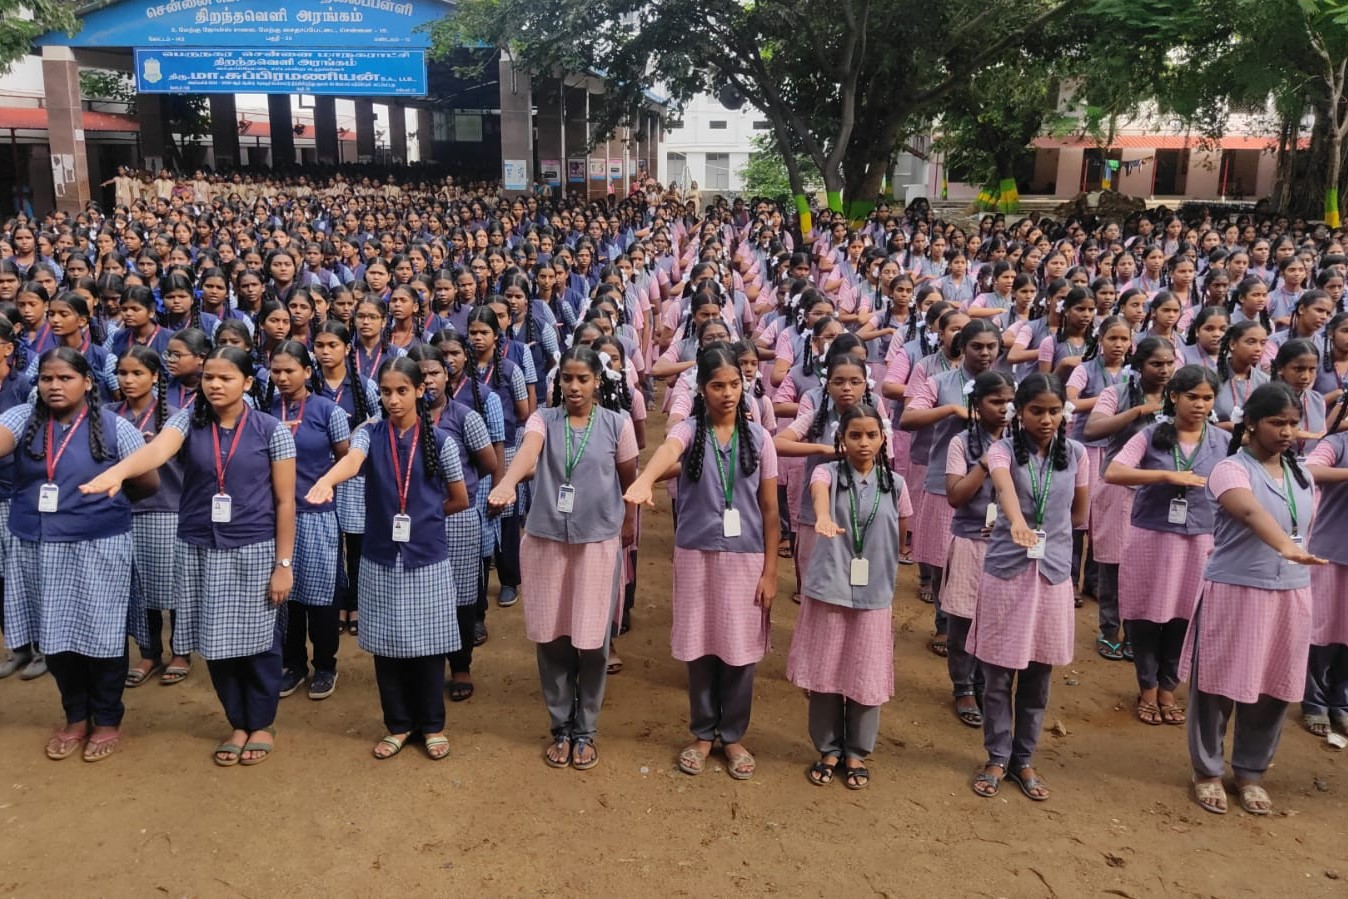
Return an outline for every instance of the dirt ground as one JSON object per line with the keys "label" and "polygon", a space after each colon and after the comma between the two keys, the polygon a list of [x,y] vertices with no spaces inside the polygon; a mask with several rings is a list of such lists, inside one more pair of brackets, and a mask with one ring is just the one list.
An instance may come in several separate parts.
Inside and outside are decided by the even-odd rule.
{"label": "dirt ground", "polygon": [[645,518],[634,630],[617,642],[627,669],[610,680],[599,736],[600,764],[589,772],[547,769],[541,759],[548,728],[520,608],[490,611],[491,640],[476,653],[476,697],[448,708],[452,756],[434,764],[417,745],[383,763],[369,753],[382,731],[371,659],[343,637],[338,693],[326,702],[310,702],[302,691],[282,701],[277,752],[261,767],[220,769],[211,764],[210,749],[228,732],[202,663],[183,685],[128,690],[124,748],[104,763],[50,762],[41,750],[61,711],[54,681],[0,681],[0,895],[191,896],[630,896],[688,895],[1077,897],[1348,895],[1348,760],[1290,723],[1267,783],[1277,808],[1273,817],[1211,816],[1192,803],[1183,728],[1142,726],[1131,717],[1132,666],[1103,661],[1092,650],[1094,606],[1079,610],[1076,664],[1056,671],[1048,723],[1061,722],[1066,735],[1045,734],[1037,766],[1054,791],[1050,802],[1032,803],[1009,784],[992,800],[977,798],[968,783],[982,759],[981,732],[961,725],[951,712],[944,663],[925,649],[932,609],[915,599],[914,568],[903,569],[894,611],[898,696],[884,708],[870,789],[816,788],[803,775],[814,756],[806,730],[806,701],[783,677],[794,619],[789,563],[783,565],[773,624],[774,652],[759,666],[750,746],[760,765],[752,782],[731,781],[721,758],[697,779],[675,770],[676,753],[688,741],[683,671],[668,653],[671,529],[667,505]]}

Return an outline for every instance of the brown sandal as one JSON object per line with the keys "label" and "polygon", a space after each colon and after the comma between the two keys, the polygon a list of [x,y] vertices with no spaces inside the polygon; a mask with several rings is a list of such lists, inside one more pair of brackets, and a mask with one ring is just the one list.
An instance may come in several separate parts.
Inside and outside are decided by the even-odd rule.
{"label": "brown sandal", "polygon": [[1161,710],[1156,703],[1145,701],[1139,696],[1136,703],[1135,710],[1135,714],[1138,720],[1145,724],[1152,726],[1159,726],[1164,723],[1162,716]]}
{"label": "brown sandal", "polygon": [[1164,724],[1168,725],[1177,726],[1186,724],[1187,720],[1186,710],[1181,704],[1177,703],[1171,704],[1160,704],[1159,708]]}

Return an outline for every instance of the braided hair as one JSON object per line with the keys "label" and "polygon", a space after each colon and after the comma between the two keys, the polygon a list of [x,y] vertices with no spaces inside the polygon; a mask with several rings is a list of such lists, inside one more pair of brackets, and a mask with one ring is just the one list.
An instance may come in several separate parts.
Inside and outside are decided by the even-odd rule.
{"label": "braided hair", "polygon": [[[495,312],[486,305],[478,305],[469,313],[466,327],[470,329],[474,323],[488,326],[493,333],[494,345],[492,364],[492,387],[499,387],[502,383],[501,363],[504,357],[504,349],[499,321]],[[476,352],[469,352],[469,363],[476,368],[479,362]]]}
{"label": "braided hair", "polygon": [[[416,399],[415,405],[420,431],[420,439],[423,449],[423,463],[426,476],[431,481],[444,481],[445,477],[441,467],[439,456],[439,445],[429,414],[429,405],[423,396]],[[379,368],[378,376],[380,383],[386,374],[394,373],[404,375],[416,387],[420,387],[424,381],[419,363],[405,357],[392,357],[384,361]],[[382,416],[388,419],[388,411],[381,401]]]}
{"label": "braided hair", "polygon": [[1247,320],[1231,325],[1223,336],[1218,355],[1216,367],[1218,376],[1223,383],[1231,379],[1233,373],[1230,367],[1231,346],[1246,333],[1256,328],[1268,331],[1258,320],[1247,319]]}
{"label": "braided hair", "polygon": [[1173,354],[1173,347],[1169,342],[1157,337],[1144,337],[1137,345],[1133,352],[1129,357],[1127,364],[1133,372],[1135,376],[1128,379],[1126,389],[1130,407],[1145,404],[1145,392],[1142,382],[1142,372],[1144,364],[1157,352],[1161,350],[1170,350]]}
{"label": "braided hair", "polygon": [[[1044,394],[1052,394],[1065,406],[1067,399],[1061,380],[1054,375],[1036,372],[1026,377],[1017,388],[1014,403],[1017,410],[1024,411],[1035,398]],[[1051,455],[1053,468],[1060,471],[1065,470],[1069,465],[1066,415],[1062,415],[1052,443]],[[1022,428],[1018,414],[1011,422],[1011,438],[1017,464],[1025,467],[1030,461],[1030,443]]]}
{"label": "braided hair", "polygon": [[[1246,400],[1242,421],[1234,425],[1231,440],[1228,445],[1227,456],[1233,455],[1241,449],[1247,433],[1253,431],[1254,424],[1263,419],[1277,414],[1294,407],[1300,417],[1301,407],[1291,387],[1279,381],[1272,381],[1254,389]],[[1310,482],[1300,463],[1294,450],[1289,446],[1282,454],[1281,458],[1284,465],[1288,466],[1299,486],[1307,488]]]}
{"label": "braided hair", "polygon": [[[472,351],[465,336],[452,329],[445,329],[432,336],[430,345],[440,350],[447,360],[446,346],[451,343],[458,345],[464,356],[465,361],[459,374],[460,378],[468,380],[471,391],[473,409],[485,419],[486,415],[485,402],[482,396],[478,378],[477,368]],[[447,392],[452,386],[447,384]]]}
{"label": "braided hair", "polygon": [[[391,289],[389,294],[390,306],[394,295],[403,295],[412,301],[414,311],[412,317],[412,343],[418,342],[424,331],[424,316],[419,296],[413,288],[406,284],[398,284]],[[396,321],[390,311],[387,315],[382,337],[384,344],[390,343],[396,326]]]}
{"label": "braided hair", "polygon": [[[1015,384],[1012,378],[1004,372],[994,369],[988,369],[974,378],[972,389],[966,398],[966,407],[968,414],[966,425],[966,454],[970,463],[975,462],[982,457],[987,448],[984,442],[984,431],[994,430],[978,414],[979,405],[986,397],[1006,389],[1015,390]],[[1002,423],[997,422],[997,429],[1001,429]]]}
{"label": "braided hair", "polygon": [[154,433],[162,431],[168,415],[167,388],[167,372],[162,359],[158,352],[151,347],[142,345],[132,344],[120,356],[118,362],[129,359],[145,367],[154,377],[152,401],[155,405],[154,412]]}
{"label": "braided hair", "polygon": [[[730,348],[737,360],[747,356],[751,355],[756,359],[760,358],[757,346],[751,341],[741,340],[730,344]],[[752,389],[754,396],[760,398],[765,396],[766,392],[761,375],[755,379]]]}
{"label": "braided hair", "polygon": [[1142,330],[1145,332],[1149,330],[1154,315],[1165,303],[1173,301],[1176,305],[1180,305],[1178,298],[1173,293],[1168,290],[1161,290],[1152,298],[1147,307],[1147,312],[1142,323]]}
{"label": "braided hair", "polygon": [[[932,303],[923,316],[923,322],[920,331],[922,339],[921,350],[922,356],[930,355],[939,349],[939,321],[948,311],[960,309],[956,305],[942,299]],[[926,336],[932,333],[933,328],[937,329],[935,342]]]}
{"label": "braided hair", "polygon": [[[101,411],[101,403],[97,383],[84,396],[87,413],[90,452],[94,460],[101,462],[113,459],[116,453],[106,448]],[[46,459],[46,446],[39,433],[51,419],[51,412],[39,388],[34,403],[34,407],[21,441],[31,459],[38,460]],[[87,359],[75,349],[67,346],[58,346],[43,353],[39,360],[39,371],[48,364],[63,363],[69,366],[81,377],[93,382],[94,373]]]}
{"label": "braided hair", "polygon": [[[600,386],[599,396],[601,404],[606,408],[616,411],[631,412],[633,399],[624,373],[606,369],[600,379]],[[607,353],[625,366],[626,356],[621,342],[617,337],[605,335],[595,340],[590,346],[598,353]]]}
{"label": "braided hair", "polygon": [[[279,344],[272,352],[273,361],[277,356],[287,356],[296,361],[301,369],[310,368],[311,374],[305,385],[311,393],[321,394],[323,382],[321,373],[314,364],[311,354],[302,342],[294,340],[286,340]],[[269,376],[262,405],[264,410],[270,411],[275,401],[278,390],[275,380]]]}
{"label": "braided hair", "polygon": [[859,403],[841,414],[835,440],[835,459],[838,463],[839,481],[839,488],[843,490],[854,490],[851,467],[847,462],[844,441],[846,430],[850,423],[859,419],[868,418],[874,420],[879,427],[882,435],[881,444],[875,463],[878,470],[877,486],[880,493],[890,493],[896,489],[897,484],[889,462],[889,450],[884,421],[874,406],[866,403]]}
{"label": "braided hair", "polygon": [[[351,426],[368,420],[375,415],[375,410],[371,408],[363,377],[359,373],[355,357],[355,344],[350,331],[339,321],[330,318],[319,327],[318,334],[332,334],[348,348],[344,356],[345,378],[351,384],[353,413],[350,419]],[[327,385],[322,380],[322,373],[316,369],[316,374],[320,382],[320,390]]]}
{"label": "braided hair", "polygon": [[1282,370],[1294,360],[1304,356],[1315,356],[1318,367],[1320,353],[1313,341],[1303,338],[1293,338],[1286,341],[1279,349],[1271,365],[1271,371],[1275,379],[1280,379]]}
{"label": "braided hair", "polygon": [[566,362],[579,362],[588,368],[597,381],[595,403],[602,405],[601,393],[604,371],[602,363],[592,345],[576,344],[563,353],[557,367],[558,374],[554,381],[550,405],[559,408],[563,406],[562,374]]}
{"label": "braided hair", "polygon": [[[252,356],[246,351],[235,346],[221,345],[211,350],[206,360],[222,359],[234,366],[245,380],[254,380],[253,395],[256,401],[256,383]],[[205,394],[203,385],[199,383],[196,398],[192,404],[191,427],[202,428],[219,422],[219,416]]]}
{"label": "braided hair", "polygon": [[1335,372],[1334,332],[1348,322],[1348,312],[1339,312],[1330,319],[1324,328],[1322,358],[1322,366],[1325,372]]}
{"label": "braided hair", "polygon": [[1188,346],[1197,346],[1198,333],[1202,326],[1212,319],[1220,317],[1229,320],[1230,314],[1224,306],[1206,306],[1199,309],[1191,321],[1183,339],[1184,344]]}
{"label": "braided hair", "polygon": [[1158,424],[1152,434],[1151,445],[1162,452],[1168,452],[1178,444],[1178,431],[1174,422],[1175,412],[1175,396],[1192,390],[1205,383],[1210,387],[1215,395],[1220,385],[1216,374],[1204,366],[1191,364],[1181,368],[1173,375],[1164,392],[1162,415],[1169,419]]}
{"label": "braided hair", "polygon": [[[1247,275],[1235,288],[1227,305],[1228,311],[1233,313],[1241,304],[1250,291],[1256,288],[1262,288],[1267,289],[1263,281],[1255,275]],[[1257,314],[1257,319],[1269,334],[1273,334],[1273,326],[1266,304]]]}
{"label": "braided hair", "polygon": [[[733,349],[723,344],[706,347],[697,357],[697,382],[698,390],[695,396],[691,415],[696,424],[695,436],[689,447],[685,464],[688,477],[695,482],[700,481],[703,471],[710,422],[703,390],[718,370],[724,367],[730,367],[739,372],[738,358]],[[741,402],[736,404],[736,432],[739,445],[741,471],[747,478],[757,469],[759,462],[758,448],[754,441],[745,404]]]}
{"label": "braided hair", "polygon": [[[506,290],[513,287],[521,290],[524,294],[524,342],[528,345],[535,344],[538,338],[536,321],[531,306],[532,289],[528,278],[516,270],[512,273],[509,269],[502,277],[501,292],[503,298]],[[512,322],[510,329],[512,338],[519,339],[518,335]],[[506,301],[508,311],[510,302]],[[513,322],[513,313],[511,317]]]}
{"label": "braided hair", "polygon": [[1289,332],[1295,336],[1299,317],[1303,311],[1309,308],[1311,304],[1319,300],[1329,300],[1328,294],[1324,291],[1317,288],[1313,288],[1305,291],[1299,296],[1290,315]]}

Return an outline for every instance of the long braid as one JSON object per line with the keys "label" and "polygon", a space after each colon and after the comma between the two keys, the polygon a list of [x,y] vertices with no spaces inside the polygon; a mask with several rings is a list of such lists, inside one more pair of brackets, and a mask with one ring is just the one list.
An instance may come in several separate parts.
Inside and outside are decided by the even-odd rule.
{"label": "long braid", "polygon": [[164,372],[160,368],[154,389],[155,412],[154,417],[154,429],[156,434],[162,431],[166,423],[168,415],[167,386]]}
{"label": "long braid", "polygon": [[41,440],[37,440],[35,449],[34,441],[41,429],[45,427],[50,419],[50,410],[39,393],[34,403],[34,409],[23,435],[22,442],[30,458],[36,460],[41,460],[46,458],[45,444]]}
{"label": "long braid", "polygon": [[876,462],[879,473],[877,480],[878,489],[882,493],[890,493],[894,491],[896,484],[889,459],[890,455],[887,431],[882,427],[881,431],[882,435],[879,455]]}
{"label": "long braid", "polygon": [[561,407],[563,404],[563,396],[560,376],[554,378],[552,394],[549,405],[553,407]]}
{"label": "long braid", "polygon": [[[445,477],[442,471],[439,456],[439,446],[436,441],[436,432],[431,422],[429,406],[424,397],[416,399],[416,408],[419,420],[420,438],[423,448],[423,463],[426,476],[430,481],[446,481]],[[390,422],[389,427],[394,427]]]}
{"label": "long braid", "polygon": [[807,440],[817,440],[821,438],[826,427],[829,416],[829,406],[831,399],[826,388],[821,388],[819,406],[808,430],[805,436]]}
{"label": "long braid", "polygon": [[189,310],[188,323],[188,327],[204,331],[202,324],[201,302],[199,293],[195,290],[191,294],[192,298]]}
{"label": "long braid", "polygon": [[1069,462],[1068,454],[1067,421],[1065,414],[1060,421],[1053,443],[1052,452],[1052,464],[1055,469],[1061,471],[1067,469]]}
{"label": "long braid", "polygon": [[[493,387],[500,387],[502,383],[502,374],[503,362],[505,358],[504,340],[502,335],[498,334],[494,345],[493,358]],[[560,378],[556,378],[556,383],[560,386]],[[560,400],[555,404],[560,405]]]}
{"label": "long braid", "polygon": [[705,455],[705,445],[708,427],[708,417],[705,400],[700,392],[695,396],[691,413],[696,423],[695,433],[685,465],[689,479],[694,482],[700,482],[703,471]]}
{"label": "long braid", "polygon": [[1216,364],[1217,375],[1223,383],[1230,379],[1231,373],[1229,362],[1233,331],[1230,327],[1224,334],[1220,343]]}
{"label": "long braid", "polygon": [[758,468],[759,460],[758,449],[753,439],[753,435],[747,410],[744,403],[738,403],[736,413],[736,430],[740,446],[741,471],[747,478]]}
{"label": "long braid", "polygon": [[983,455],[984,450],[980,424],[972,393],[966,397],[965,403],[967,414],[965,430],[966,446],[966,454],[970,463],[974,462]]}
{"label": "long braid", "polygon": [[94,460],[99,462],[109,460],[113,455],[106,446],[101,412],[102,410],[99,387],[95,385],[86,396],[86,406],[88,413],[88,422],[89,442],[91,454]]}
{"label": "long braid", "polygon": [[1029,453],[1025,438],[1018,417],[1012,419],[1011,425],[1012,439],[1016,462],[1021,466],[1029,465]]}

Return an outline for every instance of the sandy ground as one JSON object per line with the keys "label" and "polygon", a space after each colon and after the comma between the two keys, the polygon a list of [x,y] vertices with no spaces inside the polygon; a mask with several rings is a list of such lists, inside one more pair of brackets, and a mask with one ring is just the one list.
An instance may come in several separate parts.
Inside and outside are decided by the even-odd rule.
{"label": "sandy ground", "polygon": [[806,731],[805,700],[783,675],[795,613],[786,563],[773,622],[774,651],[759,667],[753,724],[747,741],[760,766],[752,782],[732,782],[720,758],[697,779],[677,772],[674,757],[688,739],[682,667],[668,656],[671,527],[665,506],[646,517],[634,630],[617,642],[627,669],[610,679],[599,739],[601,763],[589,772],[547,769],[541,759],[548,728],[520,608],[490,611],[491,640],[476,655],[477,696],[449,708],[450,759],[433,764],[416,745],[389,762],[375,762],[369,749],[382,733],[371,659],[343,637],[337,695],[317,704],[300,692],[281,702],[278,750],[262,767],[220,769],[210,764],[211,747],[228,732],[202,664],[183,685],[128,690],[124,749],[106,762],[50,762],[41,751],[61,712],[53,679],[0,681],[0,895],[190,896],[439,895],[532,896],[777,895],[794,896],[1348,896],[1348,760],[1290,723],[1267,784],[1277,807],[1273,817],[1211,816],[1190,800],[1183,728],[1142,726],[1131,717],[1132,666],[1100,660],[1092,651],[1094,605],[1079,610],[1077,663],[1056,672],[1048,723],[1061,722],[1066,736],[1045,734],[1037,766],[1055,792],[1048,803],[1032,803],[1009,785],[992,801],[975,797],[968,782],[982,759],[981,732],[962,726],[951,713],[944,664],[925,649],[932,610],[915,599],[913,569],[903,569],[894,612],[898,695],[884,710],[870,789],[815,788],[803,776],[814,756]]}

